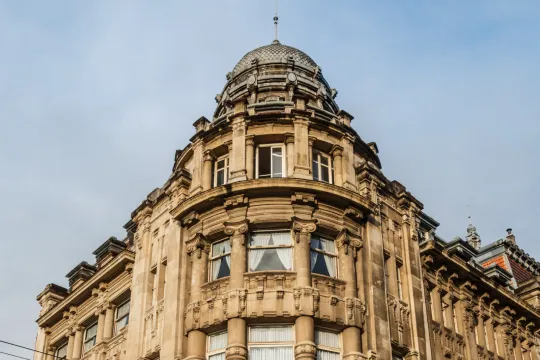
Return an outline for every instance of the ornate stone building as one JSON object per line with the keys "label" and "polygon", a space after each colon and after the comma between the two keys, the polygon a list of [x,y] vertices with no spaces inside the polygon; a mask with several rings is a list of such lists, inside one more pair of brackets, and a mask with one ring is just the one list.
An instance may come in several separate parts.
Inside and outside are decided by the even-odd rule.
{"label": "ornate stone building", "polygon": [[537,360],[537,332],[540,328],[538,264],[516,246],[512,236],[481,249],[478,233],[470,226],[467,242],[458,238],[448,244],[436,236],[437,222],[422,212],[423,205],[398,182],[388,180],[381,171],[376,143],[366,143],[351,126],[353,117],[335,104],[336,90],[329,87],[318,65],[305,53],[276,41],[247,53],[228,75],[211,122],[203,117],[194,122],[195,132],[187,146],[176,152],[171,175],[160,188],[153,190],[131,215],[125,240],[109,239],[94,252],[96,264],[81,263],[68,273],[69,289],[50,283],[38,297],[41,307],[36,349],[50,355],[36,353],[35,360],[174,359],[251,360],[268,359],[488,359]]}

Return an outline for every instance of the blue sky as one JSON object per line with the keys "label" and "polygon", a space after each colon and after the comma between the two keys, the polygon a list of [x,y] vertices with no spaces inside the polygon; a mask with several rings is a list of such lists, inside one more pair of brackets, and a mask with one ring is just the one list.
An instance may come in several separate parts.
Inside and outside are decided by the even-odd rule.
{"label": "blue sky", "polygon": [[[92,251],[111,235],[123,236],[122,227],[132,211],[152,189],[161,185],[170,173],[175,150],[184,147],[193,133],[192,122],[202,115],[211,118],[215,105],[214,96],[222,90],[226,74],[247,51],[272,42],[273,1],[234,0],[212,1],[34,1],[0,0],[0,197],[0,229],[0,338],[33,347],[39,308],[34,298],[50,281],[66,285],[64,275],[82,260],[92,261]],[[280,2],[280,41],[307,52],[321,67],[328,82],[339,91],[338,105],[355,116],[353,125],[365,142],[376,141],[386,177],[400,181],[425,205],[425,211],[442,223],[438,233],[446,239],[465,234],[468,206],[484,244],[505,236],[505,229],[512,226],[519,245],[536,258],[540,257],[540,246],[536,236],[540,144],[539,139],[540,61],[540,3],[536,1],[345,1],[293,0]],[[31,353],[1,345],[0,349],[30,358]]]}

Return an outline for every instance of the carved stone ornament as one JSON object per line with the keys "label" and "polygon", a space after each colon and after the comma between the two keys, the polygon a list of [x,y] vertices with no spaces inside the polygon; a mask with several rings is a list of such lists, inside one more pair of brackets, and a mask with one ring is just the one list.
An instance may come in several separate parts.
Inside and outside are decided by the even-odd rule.
{"label": "carved stone ornament", "polygon": [[226,351],[226,359],[247,359],[247,353],[248,355],[247,348],[242,344],[231,344],[227,346]]}
{"label": "carved stone ornament", "polygon": [[[237,235],[242,235],[247,233],[249,227],[249,223],[247,219],[242,221],[234,222],[225,222],[224,225],[224,230],[225,234],[230,236]],[[244,243],[241,244],[244,245]]]}
{"label": "carved stone ornament", "polygon": [[[317,221],[316,219],[310,220],[305,220],[294,217],[293,220],[293,230],[298,233],[301,234],[309,234],[315,231],[317,227]],[[297,242],[299,242],[299,237],[297,237]]]}
{"label": "carved stone ornament", "polygon": [[201,233],[197,233],[194,238],[190,241],[191,243],[187,248],[187,252],[190,257],[194,258],[196,255],[197,259],[201,259],[202,253],[202,252],[209,253],[210,251],[210,245],[208,239]]}
{"label": "carved stone ornament", "polygon": [[309,341],[300,341],[302,342],[298,342],[295,346],[295,359],[308,358],[314,358],[314,357],[316,353],[316,347],[314,343]]}
{"label": "carved stone ornament", "polygon": [[197,212],[193,211],[188,214],[182,219],[182,223],[184,226],[188,226],[188,227],[198,222],[199,220],[199,215]]}
{"label": "carved stone ornament", "polygon": [[225,208],[229,208],[239,206],[243,206],[249,203],[248,197],[247,197],[242,194],[237,194],[239,195],[232,196],[224,199],[224,206]]}
{"label": "carved stone ornament", "polygon": [[349,248],[353,248],[353,255],[356,256],[356,252],[362,247],[362,239],[350,233],[350,231],[345,228],[338,234],[336,241],[336,246],[338,249],[343,247],[345,250],[345,254],[349,256]]}

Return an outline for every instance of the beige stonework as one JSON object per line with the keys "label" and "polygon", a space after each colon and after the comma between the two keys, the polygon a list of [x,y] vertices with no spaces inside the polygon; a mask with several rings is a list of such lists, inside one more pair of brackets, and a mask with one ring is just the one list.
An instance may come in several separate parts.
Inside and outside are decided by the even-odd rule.
{"label": "beige stonework", "polygon": [[[129,235],[122,241],[111,238],[96,250],[96,265],[82,263],[69,273],[70,290],[51,284],[38,296],[41,308],[36,349],[51,355],[36,354],[35,360],[52,360],[55,354],[64,354],[68,360],[143,359],[205,359],[218,354],[228,360],[246,360],[257,349],[256,330],[276,326],[291,330],[290,340],[269,340],[266,348],[280,344],[294,359],[316,359],[319,351],[326,351],[332,359],[472,359],[538,360],[537,336],[540,326],[538,282],[533,279],[516,290],[497,286],[494,279],[474,268],[461,255],[434,238],[435,222],[422,212],[423,205],[398,182],[389,180],[382,174],[376,143],[366,144],[351,126],[352,116],[338,108],[334,98],[337,92],[329,87],[315,61],[300,51],[276,42],[246,54],[229,75],[223,92],[216,97],[217,105],[212,122],[203,117],[194,122],[195,132],[190,144],[175,154],[173,172],[160,189],[153,190],[134,212],[125,227]],[[129,319],[122,318],[129,299]],[[226,332],[226,342],[217,336]]]}

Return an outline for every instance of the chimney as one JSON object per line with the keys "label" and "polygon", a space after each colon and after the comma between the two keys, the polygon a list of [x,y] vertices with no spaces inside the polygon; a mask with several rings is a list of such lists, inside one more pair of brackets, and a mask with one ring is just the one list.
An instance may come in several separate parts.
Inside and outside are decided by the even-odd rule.
{"label": "chimney", "polygon": [[514,245],[516,244],[515,236],[512,234],[512,230],[513,229],[509,228],[506,230],[507,232],[506,240],[510,242]]}

